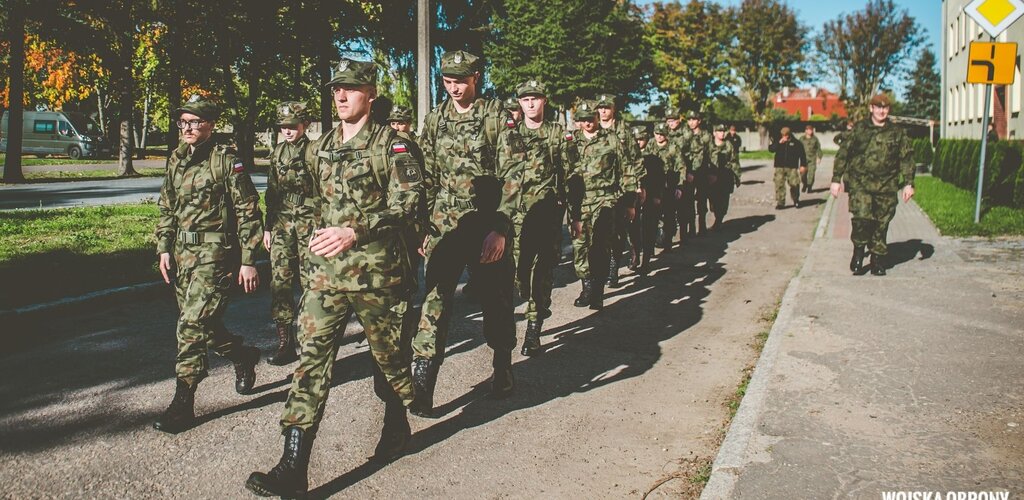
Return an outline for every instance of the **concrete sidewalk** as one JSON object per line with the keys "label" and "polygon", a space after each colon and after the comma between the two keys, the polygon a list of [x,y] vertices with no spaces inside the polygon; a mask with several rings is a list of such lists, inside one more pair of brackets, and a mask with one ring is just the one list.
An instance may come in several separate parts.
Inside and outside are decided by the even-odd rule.
{"label": "concrete sidewalk", "polygon": [[847,269],[851,252],[849,215],[845,195],[827,207],[802,271],[791,283],[745,396],[717,457],[702,498],[883,498],[883,492],[903,491],[956,492],[1009,491],[1012,499],[1024,493],[1024,266],[1022,240],[959,240],[941,236],[915,203],[901,204],[889,232],[891,269],[886,277],[852,276]]}

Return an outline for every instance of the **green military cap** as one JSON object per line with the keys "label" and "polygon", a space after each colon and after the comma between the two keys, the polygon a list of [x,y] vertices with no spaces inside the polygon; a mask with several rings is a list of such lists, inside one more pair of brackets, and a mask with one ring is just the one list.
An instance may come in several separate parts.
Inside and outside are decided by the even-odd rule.
{"label": "green military cap", "polygon": [[646,127],[640,126],[636,126],[631,129],[634,139],[648,139],[649,135]]}
{"label": "green military cap", "polygon": [[372,86],[376,84],[376,67],[372,62],[357,61],[346,58],[342,58],[334,70],[333,78],[324,86],[330,88],[337,86],[357,86],[370,85]]}
{"label": "green military cap", "polygon": [[521,110],[520,105],[516,97],[510,97],[506,98],[503,102],[504,109],[511,111],[517,111]]}
{"label": "green military cap", "polygon": [[664,135],[668,135],[669,133],[669,128],[666,124],[662,123],[657,123],[654,128],[654,132],[655,134]]}
{"label": "green military cap", "polygon": [[665,108],[664,117],[666,119],[680,119],[680,110],[675,107],[670,106]]}
{"label": "green military cap", "polygon": [[280,126],[304,124],[310,122],[306,108],[306,104],[301,102],[291,101],[280,102],[277,108],[277,120],[276,124]]}
{"label": "green military cap", "polygon": [[881,93],[874,96],[870,99],[870,105],[882,107],[891,107],[891,102],[888,94]]}
{"label": "green military cap", "polygon": [[693,110],[691,110],[686,113],[686,118],[689,119],[702,119],[702,117],[699,111]]}
{"label": "green military cap", "polygon": [[575,119],[580,120],[588,120],[593,119],[596,115],[596,105],[593,101],[582,100],[577,105],[575,111]]}
{"label": "green military cap", "polygon": [[447,52],[441,57],[441,69],[442,75],[452,77],[460,77],[471,76],[479,71],[478,64],[480,58],[466,51],[458,50]]}
{"label": "green military cap", "polygon": [[178,108],[172,113],[176,118],[185,113],[189,113],[198,116],[203,119],[209,121],[215,121],[219,118],[221,111],[219,107],[212,102],[205,99],[198,95],[192,95],[187,102],[187,103]]}
{"label": "green military cap", "polygon": [[412,113],[410,108],[402,106],[394,106],[391,111],[387,119],[388,122],[412,122]]}
{"label": "green military cap", "polygon": [[604,94],[599,94],[596,98],[596,107],[615,107],[615,96],[612,94],[606,94],[602,93]]}
{"label": "green military cap", "polygon": [[714,126],[713,130],[716,131],[725,131],[729,130],[727,125],[723,123],[719,123]]}
{"label": "green military cap", "polygon": [[546,96],[546,87],[544,83],[535,79],[531,79],[520,84],[516,90],[517,97],[523,97],[532,95],[537,96]]}

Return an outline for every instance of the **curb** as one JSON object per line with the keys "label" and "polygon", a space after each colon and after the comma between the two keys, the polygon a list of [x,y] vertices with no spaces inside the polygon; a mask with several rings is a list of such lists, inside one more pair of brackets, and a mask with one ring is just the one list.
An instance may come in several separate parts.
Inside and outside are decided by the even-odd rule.
{"label": "curb", "polygon": [[[701,500],[714,500],[732,497],[738,477],[746,465],[745,455],[763,409],[768,387],[768,382],[774,368],[783,334],[792,320],[796,294],[806,268],[807,260],[806,255],[799,272],[789,283],[783,297],[778,314],[756,364],[745,394],[726,434],[725,438],[713,463],[710,477],[700,496]],[[815,232],[814,242],[823,237],[834,207],[834,198],[829,196]]]}

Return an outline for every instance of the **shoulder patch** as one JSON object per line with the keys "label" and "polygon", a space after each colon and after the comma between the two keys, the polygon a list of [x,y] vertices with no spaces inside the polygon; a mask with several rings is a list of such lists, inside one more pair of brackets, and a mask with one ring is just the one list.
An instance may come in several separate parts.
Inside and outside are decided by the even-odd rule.
{"label": "shoulder patch", "polygon": [[566,133],[564,139],[568,142],[572,142],[574,139],[574,135],[570,132],[571,133]]}
{"label": "shoulder patch", "polygon": [[238,173],[244,172],[246,170],[242,161],[236,158],[232,164],[232,168],[233,172]]}
{"label": "shoulder patch", "polygon": [[505,123],[508,128],[515,128],[516,124],[516,122],[511,118],[507,118]]}
{"label": "shoulder patch", "polygon": [[394,142],[392,145],[391,150],[393,154],[402,153],[407,153],[409,150],[408,145],[404,142]]}

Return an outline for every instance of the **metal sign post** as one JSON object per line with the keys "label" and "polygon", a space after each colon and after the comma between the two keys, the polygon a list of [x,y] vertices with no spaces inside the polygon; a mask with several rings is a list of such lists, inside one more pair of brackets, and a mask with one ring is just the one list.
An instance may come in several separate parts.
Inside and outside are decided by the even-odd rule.
{"label": "metal sign post", "polygon": [[979,171],[974,222],[979,224],[982,197],[987,143],[987,135],[992,104],[993,84],[1010,85],[1014,80],[1014,69],[1016,62],[1017,47],[1016,43],[983,42],[971,42],[970,49],[967,79],[968,83],[985,84],[985,96],[981,134],[981,154],[979,162]]}
{"label": "metal sign post", "polygon": [[976,204],[974,216],[974,223],[980,223],[980,218],[981,204],[983,187],[987,142],[987,132],[988,128],[992,94],[992,84],[987,84],[985,91],[984,109],[983,114],[982,128],[981,147],[979,165],[979,172],[976,197]]}

